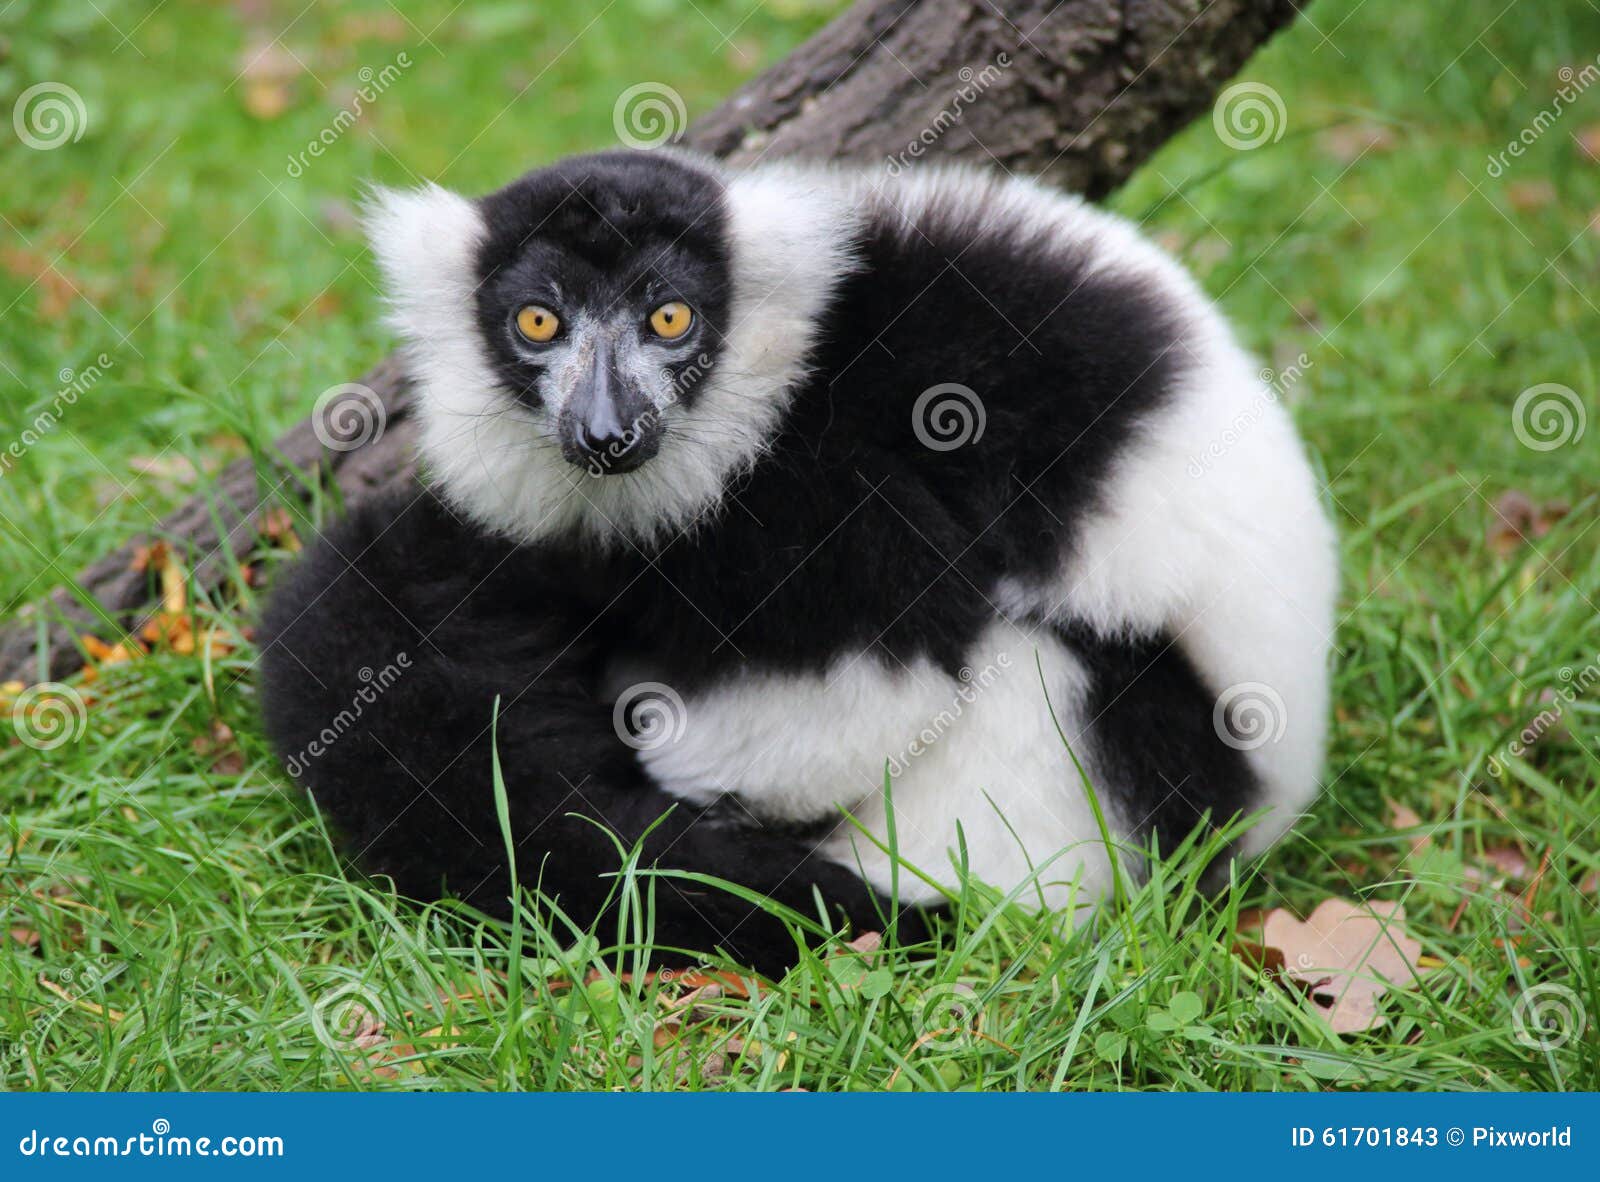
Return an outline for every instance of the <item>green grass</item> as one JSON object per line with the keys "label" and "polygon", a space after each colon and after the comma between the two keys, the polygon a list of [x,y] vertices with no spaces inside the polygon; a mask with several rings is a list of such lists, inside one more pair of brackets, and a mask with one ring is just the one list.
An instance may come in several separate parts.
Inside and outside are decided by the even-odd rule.
{"label": "green grass", "polygon": [[[186,1088],[1600,1088],[1600,916],[1583,880],[1600,869],[1600,686],[1576,693],[1600,655],[1600,425],[1595,419],[1600,167],[1576,141],[1600,136],[1598,85],[1495,177],[1487,162],[1554,101],[1561,66],[1581,68],[1600,52],[1600,13],[1587,3],[1542,4],[1535,22],[1493,0],[1430,7],[1324,0],[1246,72],[1282,97],[1287,130],[1278,143],[1237,152],[1202,118],[1112,202],[1182,254],[1272,368],[1310,362],[1289,398],[1317,458],[1343,538],[1345,568],[1329,789],[1306,823],[1219,901],[1196,901],[1192,851],[1073,939],[973,888],[941,947],[812,959],[755,998],[701,996],[657,1035],[684,982],[643,979],[628,931],[580,939],[547,914],[506,929],[443,908],[419,909],[343,874],[321,827],[270,759],[258,728],[249,642],[212,661],[169,654],[106,669],[93,685],[82,739],[44,752],[14,742],[0,750],[0,930],[18,936],[0,945],[0,1086],[19,1089]],[[11,2],[0,15],[0,110],[36,81],[69,82],[91,112],[82,140],[49,152],[23,148],[0,121],[0,415],[9,441],[102,353],[111,361],[100,381],[0,475],[0,617],[16,609],[195,491],[228,459],[261,448],[330,385],[356,377],[387,348],[369,266],[348,214],[361,182],[433,177],[472,192],[557,154],[610,142],[613,98],[636,80],[669,81],[697,112],[825,21],[833,5],[624,0],[602,12],[577,2],[342,6],[169,4]],[[1304,914],[1329,895],[1400,903],[1433,966],[1416,988],[1390,992],[1377,1030],[1340,1038],[1234,948],[1240,910],[1284,905]],[[1511,428],[1517,395],[1543,382],[1577,390],[1590,411],[1585,435],[1552,451],[1526,447]],[[292,178],[286,165],[343,107],[363,65],[379,70],[404,50],[412,64],[326,154]],[[1514,1007],[1533,988],[1569,990],[1590,1016],[1584,1033],[1549,1051],[1519,1041]],[[289,22],[286,109],[270,120],[251,115],[240,70]],[[1509,491],[1570,508],[1541,538],[1497,549],[1485,537]],[[1528,917],[1511,900],[1529,883],[1480,884],[1484,853],[1512,846],[1542,872]],[[1507,747],[1564,687],[1563,724],[1516,758]],[[1421,828],[1396,829],[1388,800],[1415,811]]]}

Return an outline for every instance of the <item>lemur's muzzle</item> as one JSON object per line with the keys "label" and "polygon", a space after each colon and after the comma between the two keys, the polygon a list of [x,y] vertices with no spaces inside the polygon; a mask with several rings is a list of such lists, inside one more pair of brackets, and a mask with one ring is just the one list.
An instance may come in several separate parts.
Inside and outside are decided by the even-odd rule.
{"label": "lemur's muzzle", "polygon": [[635,470],[658,451],[661,433],[660,414],[641,389],[618,370],[614,349],[609,341],[601,341],[595,349],[590,372],[574,393],[562,418],[561,440],[564,457],[598,476],[624,473]]}

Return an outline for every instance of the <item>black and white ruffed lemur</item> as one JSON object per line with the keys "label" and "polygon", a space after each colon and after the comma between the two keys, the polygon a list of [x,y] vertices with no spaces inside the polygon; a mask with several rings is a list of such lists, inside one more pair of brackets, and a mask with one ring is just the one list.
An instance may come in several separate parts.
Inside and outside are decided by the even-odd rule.
{"label": "black and white ruffed lemur", "polygon": [[[367,224],[420,406],[423,482],[334,523],[277,582],[262,628],[263,699],[269,734],[363,865],[420,898],[446,890],[503,915],[512,891],[490,774],[493,750],[503,771],[520,876],[584,924],[605,914],[623,848],[642,842],[642,864],[726,878],[815,917],[819,898],[858,927],[882,926],[892,885],[902,905],[935,905],[952,882],[962,856],[972,876],[1068,914],[1106,894],[1113,869],[1083,781],[1090,781],[1118,842],[1171,849],[1201,821],[1264,813],[1233,852],[1262,851],[1316,795],[1324,747],[1337,550],[1309,463],[1278,396],[1189,275],[1123,220],[1033,182],[938,166],[903,174],[788,164],[735,172],[687,153],[618,151],[567,159],[474,201],[435,186],[375,194]],[[654,875],[654,941],[777,971],[798,955],[789,927],[733,893]],[[406,662],[333,742],[317,742],[375,668]],[[900,868],[864,832],[886,838],[888,776]]]}

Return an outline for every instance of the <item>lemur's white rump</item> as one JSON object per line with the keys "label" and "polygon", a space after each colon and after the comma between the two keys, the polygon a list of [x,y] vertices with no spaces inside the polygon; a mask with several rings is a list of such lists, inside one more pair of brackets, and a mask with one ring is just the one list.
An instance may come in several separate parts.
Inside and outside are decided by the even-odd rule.
{"label": "lemur's white rump", "polygon": [[[1120,218],[1039,185],[964,169],[929,168],[897,177],[838,168],[780,166],[727,177],[737,292],[726,354],[696,405],[667,408],[667,423],[710,426],[718,447],[674,446],[626,479],[589,480],[548,449],[528,448],[530,410],[509,404],[484,361],[472,314],[472,251],[481,230],[473,204],[437,188],[378,197],[370,219],[422,399],[424,458],[447,497],[484,525],[522,540],[580,533],[599,543],[670,535],[717,511],[728,479],[758,459],[804,370],[812,332],[852,259],[851,240],[864,218],[914,223],[937,206],[981,211],[984,230],[1050,249],[1086,251],[1094,267],[1145,278],[1181,312],[1182,386],[1124,450],[1076,545],[1042,581],[999,577],[983,589],[996,617],[968,656],[969,669],[1001,671],[967,700],[969,685],[928,665],[889,668],[877,653],[846,654],[822,676],[754,670],[686,700],[688,723],[678,741],[641,755],[665,789],[697,802],[732,791],[759,817],[811,821],[842,804],[881,834],[883,766],[891,764],[899,840],[904,858],[948,884],[958,823],[974,874],[1006,889],[1037,872],[1045,904],[1061,908],[1104,891],[1110,862],[1055,727],[1057,720],[1092,772],[1098,765],[1075,658],[1039,621],[1079,621],[1106,635],[1170,634],[1223,702],[1254,696],[1267,712],[1268,738],[1244,752],[1265,787],[1271,817],[1248,836],[1246,850],[1261,850],[1291,824],[1317,792],[1329,705],[1327,672],[1337,579],[1335,539],[1304,451],[1276,394],[1188,273]],[[886,889],[890,869],[872,847],[840,829],[829,849]],[[1229,441],[1196,466],[1194,457],[1222,437]],[[1118,830],[1129,833],[1143,818],[1117,816]],[[928,897],[902,874],[903,895]]]}

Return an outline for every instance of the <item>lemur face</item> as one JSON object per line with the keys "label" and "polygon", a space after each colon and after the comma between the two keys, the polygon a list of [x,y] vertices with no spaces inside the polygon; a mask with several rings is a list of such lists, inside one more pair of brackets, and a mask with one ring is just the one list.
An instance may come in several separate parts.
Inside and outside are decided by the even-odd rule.
{"label": "lemur face", "polygon": [[721,182],[699,170],[622,153],[583,158],[531,174],[479,201],[486,233],[477,253],[476,320],[499,383],[546,424],[563,458],[599,477],[632,472],[660,451],[678,405],[692,405],[698,389],[715,367],[727,328],[730,283],[725,207]]}
{"label": "lemur face", "polygon": [[451,503],[494,531],[528,541],[569,530],[601,545],[668,537],[713,517],[732,481],[769,451],[782,428],[791,392],[804,373],[832,291],[853,266],[857,203],[840,186],[820,184],[814,172],[767,168],[739,174],[674,150],[601,153],[542,168],[477,201],[430,184],[410,191],[376,190],[367,206],[366,227],[385,282],[390,323],[399,331],[419,413],[425,476]]}

